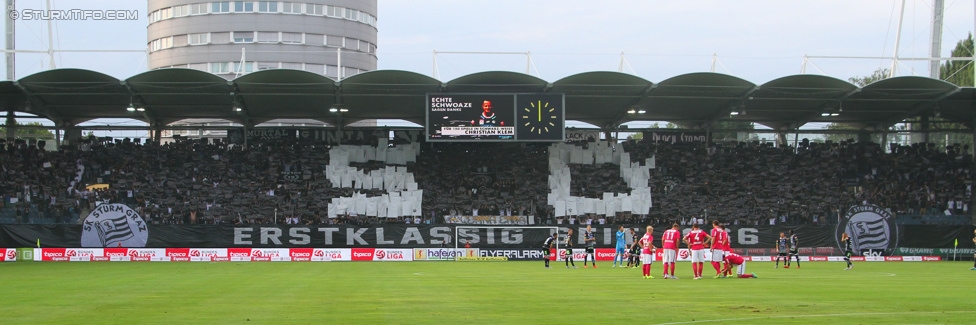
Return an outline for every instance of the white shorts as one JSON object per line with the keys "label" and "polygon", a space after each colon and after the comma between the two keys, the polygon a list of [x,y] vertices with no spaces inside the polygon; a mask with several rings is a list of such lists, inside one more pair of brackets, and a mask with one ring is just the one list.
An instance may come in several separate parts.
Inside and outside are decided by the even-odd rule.
{"label": "white shorts", "polygon": [[662,253],[662,259],[663,263],[672,263],[676,262],[677,254],[677,250],[668,249],[664,249]]}
{"label": "white shorts", "polygon": [[698,249],[700,250],[691,250],[691,262],[696,263],[700,263],[704,262],[704,258],[705,254],[703,249]]}
{"label": "white shorts", "polygon": [[714,262],[723,262],[725,253],[724,250],[718,249],[712,249],[711,252],[711,261]]}
{"label": "white shorts", "polygon": [[641,254],[641,263],[644,264],[651,264],[653,263],[655,259],[655,255],[653,254]]}
{"label": "white shorts", "polygon": [[742,264],[737,266],[737,273],[738,275],[742,275],[745,274],[746,270],[746,263],[744,260]]}

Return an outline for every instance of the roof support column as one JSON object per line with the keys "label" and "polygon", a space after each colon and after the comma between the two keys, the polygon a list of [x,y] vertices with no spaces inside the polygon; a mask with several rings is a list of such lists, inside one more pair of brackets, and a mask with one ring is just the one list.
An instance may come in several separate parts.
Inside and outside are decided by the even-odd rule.
{"label": "roof support column", "polygon": [[68,144],[73,145],[77,145],[82,138],[82,131],[79,127],[72,125],[68,125],[64,127],[65,132],[64,133],[64,139]]}
{"label": "roof support column", "polygon": [[243,134],[244,132],[243,141],[243,145],[245,150],[248,149],[248,141],[249,135],[248,137],[248,132],[250,128],[250,121],[247,119],[245,119],[245,123],[243,123]]}
{"label": "roof support column", "polygon": [[[708,148],[712,146],[712,134],[713,136],[712,127],[710,126],[706,128],[706,139],[705,137],[706,143],[705,142],[706,148]],[[708,151],[706,149],[706,155]]]}
{"label": "roof support column", "polygon": [[882,132],[881,145],[882,152],[887,152],[888,142],[888,131],[886,128],[884,132]]}
{"label": "roof support column", "polygon": [[55,129],[55,143],[57,148],[60,149],[62,143],[61,138],[61,128],[58,126],[56,126]]}
{"label": "roof support column", "polygon": [[8,110],[5,124],[6,128],[6,133],[5,135],[6,139],[14,139],[16,136],[16,130],[17,126],[16,121],[14,117],[14,113]]}
{"label": "roof support column", "polygon": [[925,114],[920,117],[921,130],[922,132],[921,143],[928,143],[929,141],[930,125],[930,119],[928,114]]}

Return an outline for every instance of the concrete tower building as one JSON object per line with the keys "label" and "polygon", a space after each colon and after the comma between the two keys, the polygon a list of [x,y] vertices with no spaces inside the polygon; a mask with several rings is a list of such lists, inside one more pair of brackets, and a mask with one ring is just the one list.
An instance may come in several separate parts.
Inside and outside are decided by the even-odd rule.
{"label": "concrete tower building", "polygon": [[148,0],[149,18],[148,33],[149,69],[178,67],[207,71],[229,79],[255,71],[270,69],[288,69],[303,70],[339,79],[376,69],[377,30],[376,26],[377,0],[307,0],[285,1],[217,1],[187,0]]}

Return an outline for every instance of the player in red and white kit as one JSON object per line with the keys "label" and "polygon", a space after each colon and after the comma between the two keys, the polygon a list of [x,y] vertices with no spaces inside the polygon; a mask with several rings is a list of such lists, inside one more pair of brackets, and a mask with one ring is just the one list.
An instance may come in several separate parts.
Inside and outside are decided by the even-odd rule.
{"label": "player in red and white kit", "polygon": [[733,266],[737,267],[736,273],[738,278],[757,278],[756,274],[745,274],[745,261],[743,257],[734,253],[730,252],[725,255],[725,260],[727,263],[723,272],[730,271]]}
{"label": "player in red and white kit", "polygon": [[713,220],[712,225],[713,227],[710,232],[711,263],[716,272],[715,278],[721,277],[723,268],[721,264],[724,260],[725,251],[728,244],[728,235],[718,220]]}
{"label": "player in red and white kit", "polygon": [[677,255],[678,243],[681,237],[678,223],[673,223],[671,229],[666,230],[663,234],[661,239],[663,251],[662,254],[664,279],[679,279],[674,275],[675,269],[675,263],[677,259]]}
{"label": "player in red and white kit", "polygon": [[712,238],[699,228],[698,224],[694,223],[692,226],[692,230],[683,238],[683,242],[688,245],[691,251],[691,257],[694,279],[701,279],[702,275],[705,256],[704,251],[704,243]]}
{"label": "player in red and white kit", "polygon": [[639,244],[641,248],[641,254],[643,273],[643,277],[647,279],[652,279],[656,278],[651,275],[651,266],[654,261],[654,251],[656,248],[653,244],[653,226],[646,226],[646,232],[639,241]]}

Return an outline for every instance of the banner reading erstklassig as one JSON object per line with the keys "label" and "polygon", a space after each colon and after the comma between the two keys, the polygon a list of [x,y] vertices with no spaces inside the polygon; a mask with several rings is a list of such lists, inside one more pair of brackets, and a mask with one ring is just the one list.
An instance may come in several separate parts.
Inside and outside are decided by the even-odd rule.
{"label": "banner reading erstklassig", "polygon": [[[539,248],[551,230],[508,227],[491,229],[479,228],[466,228],[455,236],[455,227],[451,225],[391,225],[368,227],[315,225],[309,226],[295,225],[240,226],[224,225],[146,225],[148,232],[144,248],[193,247],[200,249],[249,247],[266,248],[344,248],[367,247],[390,248],[451,248],[467,244],[479,249],[500,249]],[[836,238],[837,225],[821,226],[734,226],[727,229],[734,249],[764,249],[772,247],[780,232],[794,230],[800,239],[801,250],[808,254],[826,255],[831,252],[805,251],[810,249],[839,248]],[[0,225],[0,248],[33,247],[38,239],[47,247],[82,247],[83,225]],[[959,255],[972,248],[972,227],[919,225],[915,226],[897,226],[898,245],[903,247],[951,249],[954,240],[960,237]],[[593,230],[598,248],[613,248],[616,229],[611,226],[594,226]],[[582,247],[585,226],[574,226],[573,240],[576,247]],[[569,228],[561,225],[558,230],[559,240],[564,240]],[[659,238],[665,227],[658,227],[654,237]],[[114,249],[140,248],[139,247],[104,247]],[[642,229],[644,226],[630,226],[626,228]],[[877,254],[892,254],[886,251]],[[165,252],[157,255],[165,256]]]}

